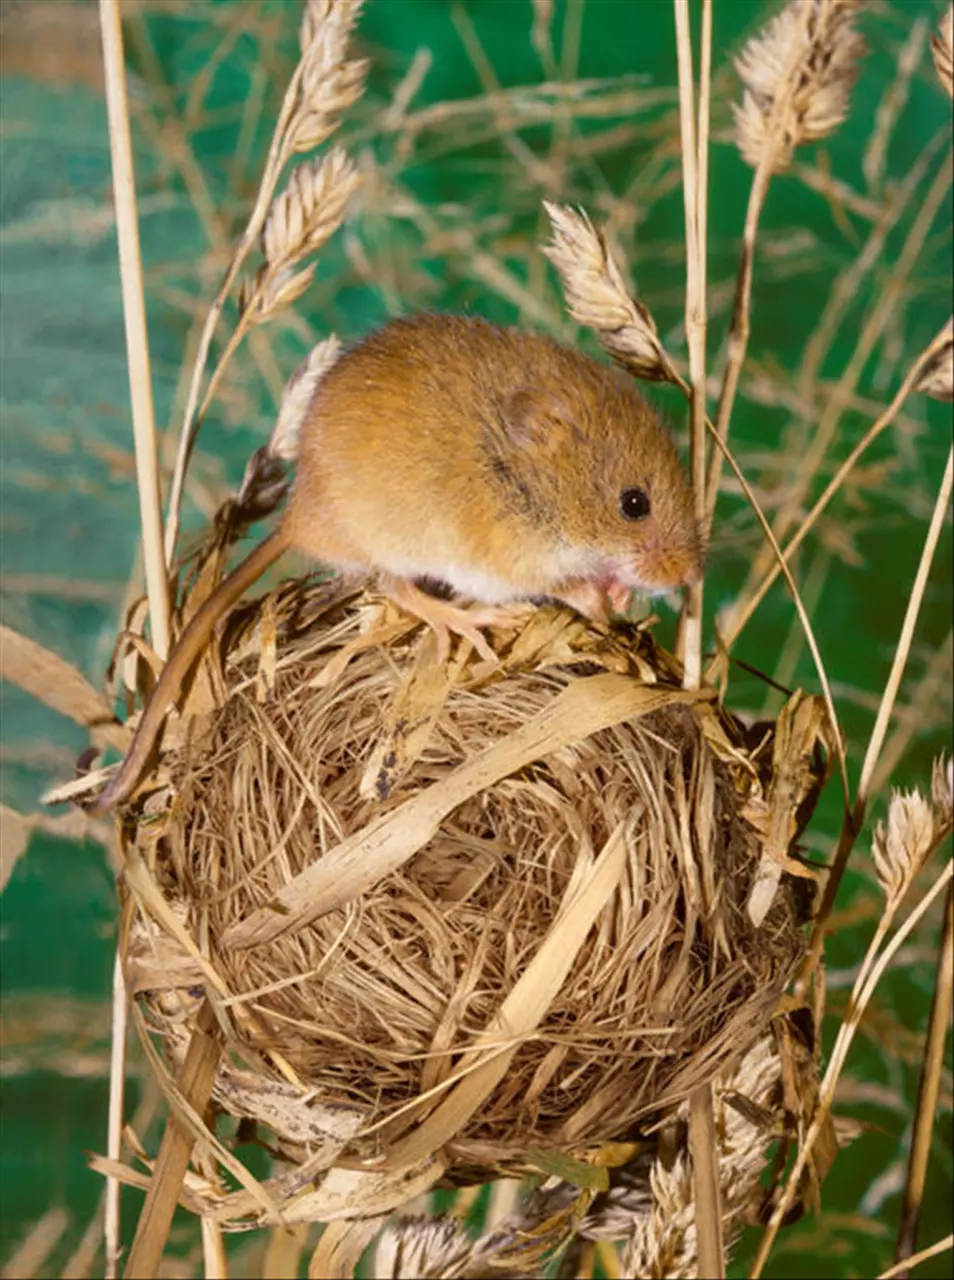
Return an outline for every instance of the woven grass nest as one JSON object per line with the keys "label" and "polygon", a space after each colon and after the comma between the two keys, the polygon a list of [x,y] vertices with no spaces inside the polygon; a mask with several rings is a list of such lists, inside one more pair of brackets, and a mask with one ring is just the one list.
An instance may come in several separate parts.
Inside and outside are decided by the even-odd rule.
{"label": "woven grass nest", "polygon": [[[294,1171],[267,1184],[267,1194],[233,1193],[225,1222],[270,1221],[295,1198],[295,1219],[323,1220],[398,1206],[422,1188],[539,1171],[542,1158],[579,1161],[607,1143],[632,1142],[763,1037],[804,945],[804,893],[765,852],[774,830],[790,841],[818,785],[816,741],[764,725],[749,734],[710,697],[680,690],[680,670],[644,626],[594,627],[563,607],[522,608],[490,636],[500,664],[485,662],[463,641],[442,665],[432,633],[377,594],[305,579],[233,614],[214,661],[201,670],[177,728],[167,732],[156,774],[142,785],[123,815],[127,860],[123,959],[140,1017],[180,1065],[203,991],[213,995],[228,1036],[213,1095],[219,1112],[253,1122]],[[136,866],[162,894],[147,908]]]}

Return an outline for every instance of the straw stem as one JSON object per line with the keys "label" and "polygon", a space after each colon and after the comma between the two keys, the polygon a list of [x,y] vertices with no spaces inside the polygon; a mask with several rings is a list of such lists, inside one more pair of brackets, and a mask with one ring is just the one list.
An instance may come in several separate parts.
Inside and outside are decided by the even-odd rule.
{"label": "straw stem", "polygon": [[942,936],[936,971],[936,977],[922,1067],[896,1254],[897,1261],[909,1263],[905,1269],[895,1274],[907,1276],[913,1257],[936,1112],[954,984],[954,886],[948,887]]}
{"label": "straw stem", "polygon": [[133,161],[126,89],[120,0],[99,0],[119,257],[125,326],[145,574],[154,649],[162,659],[168,653],[170,633],[168,587],[162,549],[162,525],[156,439],[138,227]]}

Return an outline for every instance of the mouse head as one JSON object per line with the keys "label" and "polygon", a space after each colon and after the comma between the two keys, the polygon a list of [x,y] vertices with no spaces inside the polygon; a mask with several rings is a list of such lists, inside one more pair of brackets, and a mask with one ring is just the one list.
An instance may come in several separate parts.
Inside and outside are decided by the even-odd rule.
{"label": "mouse head", "polygon": [[526,518],[552,535],[555,562],[566,577],[596,581],[613,596],[635,588],[657,592],[692,583],[701,576],[702,552],[690,483],[672,441],[653,410],[623,374],[569,352],[573,357],[549,390],[524,385],[501,395],[497,417],[509,446],[496,460],[497,482],[510,489],[511,510],[522,500]]}

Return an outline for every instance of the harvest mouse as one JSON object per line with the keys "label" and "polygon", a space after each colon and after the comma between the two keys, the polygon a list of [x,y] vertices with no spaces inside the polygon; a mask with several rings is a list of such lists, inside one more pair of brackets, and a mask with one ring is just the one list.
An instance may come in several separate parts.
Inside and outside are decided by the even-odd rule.
{"label": "harvest mouse", "polygon": [[482,319],[426,314],[391,322],[340,356],[319,382],[302,424],[297,473],[281,524],[226,578],[190,622],[169,657],[123,764],[89,810],[99,816],[131,793],[144,767],[161,723],[219,619],[282,553],[293,547],[336,569],[374,574],[387,594],[446,638],[449,631],[469,638],[481,652],[493,656],[478,628],[493,622],[493,610],[472,612],[424,593],[414,580],[434,579],[486,606],[545,596],[565,601],[590,618],[606,618],[607,602],[621,610],[633,589],[664,590],[696,581],[701,571],[701,551],[689,482],[669,435],[626,375],[542,336],[502,329]]}

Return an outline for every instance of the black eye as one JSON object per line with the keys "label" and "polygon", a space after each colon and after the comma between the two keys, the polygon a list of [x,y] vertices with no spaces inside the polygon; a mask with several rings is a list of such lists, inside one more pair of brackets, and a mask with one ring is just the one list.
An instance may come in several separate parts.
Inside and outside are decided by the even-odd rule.
{"label": "black eye", "polygon": [[619,503],[619,510],[625,519],[635,521],[645,518],[650,512],[650,499],[646,492],[639,488],[629,488],[621,492]]}

